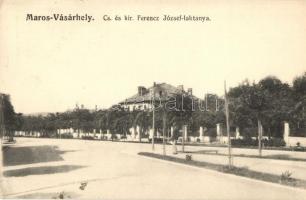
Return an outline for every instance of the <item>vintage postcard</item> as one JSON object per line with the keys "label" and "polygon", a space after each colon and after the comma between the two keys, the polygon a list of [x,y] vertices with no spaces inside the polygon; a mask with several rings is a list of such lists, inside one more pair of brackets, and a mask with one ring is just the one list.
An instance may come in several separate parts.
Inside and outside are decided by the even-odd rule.
{"label": "vintage postcard", "polygon": [[121,1],[103,0],[0,0],[0,114],[1,162],[0,196],[4,199],[218,199],[275,199],[306,199],[306,0],[230,0],[190,0],[153,1],[125,0]]}

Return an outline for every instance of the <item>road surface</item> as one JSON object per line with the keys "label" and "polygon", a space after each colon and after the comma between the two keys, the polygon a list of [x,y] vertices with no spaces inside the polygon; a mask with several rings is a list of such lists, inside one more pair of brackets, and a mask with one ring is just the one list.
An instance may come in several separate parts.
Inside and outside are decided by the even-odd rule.
{"label": "road surface", "polygon": [[[151,151],[151,146],[147,144],[111,142],[107,141],[93,141],[66,139],[51,139],[17,138],[17,143],[11,147],[5,148],[4,167],[4,173],[6,177],[1,180],[4,198],[57,198],[61,192],[64,197],[94,199],[92,198],[113,199],[233,199],[306,199],[306,190],[298,189],[277,185],[212,171],[148,158],[137,155],[139,151]],[[162,152],[162,145],[156,145],[156,152]],[[82,189],[81,183],[86,184]]]}

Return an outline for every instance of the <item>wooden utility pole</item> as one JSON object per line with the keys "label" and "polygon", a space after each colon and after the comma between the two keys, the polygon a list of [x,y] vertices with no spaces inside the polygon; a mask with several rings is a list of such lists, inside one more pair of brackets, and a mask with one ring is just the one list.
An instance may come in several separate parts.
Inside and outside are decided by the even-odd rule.
{"label": "wooden utility pole", "polygon": [[227,131],[228,145],[228,154],[229,164],[228,162],[229,168],[232,168],[233,163],[232,160],[232,154],[230,134],[229,116],[228,100],[227,97],[226,82],[225,80],[224,84],[225,96],[225,106],[226,122]]}
{"label": "wooden utility pole", "polygon": [[167,115],[165,108],[164,107],[163,118],[163,154],[165,157],[166,153],[166,148],[165,144],[166,145],[165,143],[166,129],[167,131],[166,127],[167,129],[166,125]]}
{"label": "wooden utility pole", "polygon": [[1,144],[5,135],[5,131],[4,116],[4,94],[3,96],[0,92],[0,116],[1,117],[0,120],[0,126],[1,142]]}
{"label": "wooden utility pole", "polygon": [[184,154],[184,150],[186,149],[184,149],[185,145],[185,131],[187,131],[187,127],[188,126],[184,125],[182,127],[182,151]]}
{"label": "wooden utility pole", "polygon": [[152,97],[153,95],[152,104],[152,116],[153,114],[152,118],[153,122],[152,120],[152,127],[153,131],[152,138],[152,151],[156,150],[155,149],[154,143],[155,127],[155,83],[154,81],[153,86],[152,93],[153,91]]}
{"label": "wooden utility pole", "polygon": [[261,142],[262,138],[262,131],[263,133],[262,125],[260,120],[258,120],[258,144],[259,154],[260,158],[262,155],[262,146]]}
{"label": "wooden utility pole", "polygon": [[[0,147],[2,151],[3,149],[3,145],[2,147],[3,143],[4,129],[4,115],[3,98],[4,98],[2,94],[0,92]],[[0,162],[3,163],[3,157],[4,156],[0,155]]]}
{"label": "wooden utility pole", "polygon": [[216,95],[216,111],[219,111],[218,104],[218,99]]}
{"label": "wooden utility pole", "polygon": [[206,93],[205,98],[206,111],[208,111],[208,97],[207,99],[208,93]]}

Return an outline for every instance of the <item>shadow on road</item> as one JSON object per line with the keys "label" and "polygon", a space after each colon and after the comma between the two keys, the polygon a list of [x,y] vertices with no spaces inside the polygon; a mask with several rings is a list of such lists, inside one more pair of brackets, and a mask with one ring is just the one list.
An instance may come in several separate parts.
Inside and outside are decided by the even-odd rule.
{"label": "shadow on road", "polygon": [[27,164],[56,161],[62,161],[63,159],[60,155],[67,152],[68,151],[60,151],[57,146],[43,145],[45,146],[34,146],[18,147],[10,146],[3,148],[3,165],[6,166],[11,166]]}
{"label": "shadow on road", "polygon": [[10,170],[4,171],[3,175],[6,177],[19,177],[31,175],[37,175],[50,174],[67,172],[81,168],[85,167],[86,166],[74,165],[62,165],[58,166],[49,166],[35,167],[31,167],[13,170]]}

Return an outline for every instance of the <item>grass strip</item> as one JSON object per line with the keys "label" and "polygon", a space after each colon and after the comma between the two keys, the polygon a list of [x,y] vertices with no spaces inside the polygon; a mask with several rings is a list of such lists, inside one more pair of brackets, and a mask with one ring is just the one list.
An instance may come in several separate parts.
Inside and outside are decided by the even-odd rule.
{"label": "grass strip", "polygon": [[298,179],[290,177],[291,176],[286,173],[284,173],[280,175],[271,174],[263,172],[254,171],[249,169],[246,167],[238,167],[232,166],[234,167],[230,168],[226,165],[211,163],[207,162],[190,160],[188,162],[186,159],[174,157],[172,156],[158,154],[147,152],[139,152],[138,155],[165,160],[183,164],[188,165],[209,169],[224,173],[232,174],[245,177],[268,182],[281,184],[284,185],[306,189],[306,181],[301,179]]}
{"label": "grass strip", "polygon": [[[306,162],[306,159],[302,158],[296,158],[287,156],[289,155],[281,154],[271,155],[263,156],[255,155],[237,154],[233,154],[233,156],[238,157],[254,158],[265,159],[283,160],[290,161],[299,161]],[[205,154],[210,155],[223,156],[227,156],[227,154],[221,153],[215,153],[208,150],[202,150],[198,151],[185,151],[185,153],[194,154]]]}

